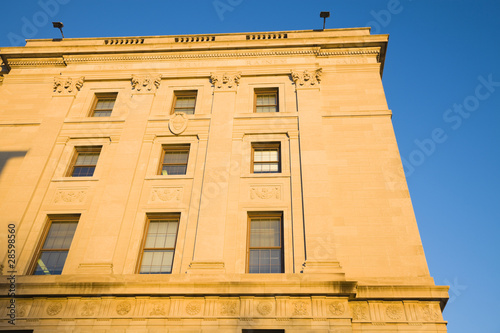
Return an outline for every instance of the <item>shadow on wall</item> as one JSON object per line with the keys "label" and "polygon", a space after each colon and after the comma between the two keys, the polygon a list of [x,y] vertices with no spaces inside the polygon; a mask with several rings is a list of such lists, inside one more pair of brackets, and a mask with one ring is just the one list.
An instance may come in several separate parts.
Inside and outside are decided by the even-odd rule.
{"label": "shadow on wall", "polygon": [[0,151],[0,174],[1,176],[4,167],[7,163],[9,159],[19,157],[23,157],[26,155],[27,151]]}

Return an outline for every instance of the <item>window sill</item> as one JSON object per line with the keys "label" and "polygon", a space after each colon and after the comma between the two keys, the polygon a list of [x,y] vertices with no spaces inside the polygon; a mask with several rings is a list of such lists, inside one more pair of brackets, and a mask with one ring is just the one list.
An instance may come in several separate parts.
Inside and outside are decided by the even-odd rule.
{"label": "window sill", "polygon": [[290,174],[288,173],[248,173],[250,174],[245,174],[240,177],[242,178],[286,178],[290,177]]}
{"label": "window sill", "polygon": [[192,179],[195,177],[188,175],[155,175],[157,176],[153,176],[145,177],[145,180],[161,180],[178,179]]}
{"label": "window sill", "polygon": [[125,122],[125,119],[121,118],[115,118],[111,116],[109,117],[84,117],[75,119],[75,118],[65,120],[64,123],[96,123],[115,122]]}
{"label": "window sill", "polygon": [[52,182],[67,182],[84,181],[97,181],[100,179],[93,177],[65,177],[63,178],[58,178],[52,179]]}
{"label": "window sill", "polygon": [[239,113],[235,114],[234,118],[237,119],[259,118],[298,118],[298,113],[296,112],[290,113],[292,112],[272,112],[266,113],[262,112],[260,113],[252,112],[250,113]]}

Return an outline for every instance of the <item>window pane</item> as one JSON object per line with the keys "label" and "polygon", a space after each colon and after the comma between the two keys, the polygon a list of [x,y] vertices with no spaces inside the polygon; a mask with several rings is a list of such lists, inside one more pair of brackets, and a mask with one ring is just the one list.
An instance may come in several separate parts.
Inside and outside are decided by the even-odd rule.
{"label": "window pane", "polygon": [[178,108],[194,108],[195,104],[196,97],[192,96],[188,96],[184,97],[177,97],[175,107]]}
{"label": "window pane", "polygon": [[64,266],[66,259],[68,251],[51,251],[49,252],[42,252],[40,259],[37,262],[37,266],[35,270],[34,275],[60,275]]}
{"label": "window pane", "polygon": [[250,238],[250,247],[280,247],[280,227],[281,219],[252,219],[251,223]]}
{"label": "window pane", "polygon": [[95,117],[108,117],[110,116],[112,112],[110,111],[95,111],[93,115]]}
{"label": "window pane", "polygon": [[165,154],[164,159],[164,163],[167,164],[178,164],[187,163],[188,159],[188,152],[186,151],[166,151]]}
{"label": "window pane", "polygon": [[187,170],[187,166],[183,165],[179,166],[163,166],[162,171],[162,175],[185,175]]}
{"label": "window pane", "polygon": [[78,155],[75,165],[96,165],[99,157],[99,153],[95,152],[97,153],[78,153]]}
{"label": "window pane", "polygon": [[76,230],[77,222],[54,222],[51,226],[42,249],[68,249],[74,236]]}
{"label": "window pane", "polygon": [[269,249],[260,249],[256,250],[252,249],[250,252],[250,258],[249,273],[282,273],[281,256],[281,250]]}
{"label": "window pane", "polygon": [[89,177],[93,176],[93,175],[95,168],[94,166],[90,167],[75,167],[73,172],[72,177]]}
{"label": "window pane", "polygon": [[274,94],[264,94],[260,95],[260,93],[257,97],[257,105],[276,105],[276,95]]}
{"label": "window pane", "polygon": [[143,256],[142,263],[140,271],[141,274],[166,274],[171,273],[172,268],[173,256],[174,250],[157,250],[153,251],[145,250]]}
{"label": "window pane", "polygon": [[147,236],[145,244],[145,248],[174,248],[177,231],[178,221],[150,221],[149,227]]}
{"label": "window pane", "polygon": [[260,113],[271,112],[277,112],[277,110],[275,106],[257,106],[256,111],[256,112]]}
{"label": "window pane", "polygon": [[108,109],[109,110],[113,108],[115,101],[114,99],[99,99],[96,105],[96,110]]}

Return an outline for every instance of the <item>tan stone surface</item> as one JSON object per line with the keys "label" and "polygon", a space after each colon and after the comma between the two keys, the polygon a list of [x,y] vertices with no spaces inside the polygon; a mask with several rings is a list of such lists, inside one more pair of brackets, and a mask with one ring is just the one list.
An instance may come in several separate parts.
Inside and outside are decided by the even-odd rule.
{"label": "tan stone surface", "polygon": [[[441,312],[448,298],[447,287],[435,286],[428,270],[407,187],[381,79],[388,35],[370,35],[368,28],[347,29],[191,36],[66,39],[56,43],[51,40],[29,40],[25,47],[0,48],[0,54],[10,69],[0,87],[0,150],[10,154],[0,176],[0,249],[6,249],[7,224],[16,223],[17,294],[24,297],[18,301],[18,328],[41,330],[163,331],[178,332],[183,327],[191,332],[240,332],[244,328],[286,328],[288,332],[446,332]],[[246,274],[248,211],[283,212],[284,274]],[[172,275],[144,275],[136,274],[147,213],[181,213]],[[48,214],[82,214],[61,276],[28,276]],[[282,172],[274,174],[251,173],[252,142],[280,142]],[[191,144],[186,175],[158,176],[163,144]],[[76,145],[99,145],[103,147],[93,177],[66,177]],[[279,114],[254,113],[254,88],[278,88]],[[195,115],[170,114],[175,90],[197,90]],[[89,118],[95,93],[119,93],[110,118]],[[0,315],[5,319],[8,297],[2,297]],[[8,295],[4,276],[0,285],[2,295]],[[7,256],[1,260],[6,274]],[[4,319],[0,327],[9,327]]]}

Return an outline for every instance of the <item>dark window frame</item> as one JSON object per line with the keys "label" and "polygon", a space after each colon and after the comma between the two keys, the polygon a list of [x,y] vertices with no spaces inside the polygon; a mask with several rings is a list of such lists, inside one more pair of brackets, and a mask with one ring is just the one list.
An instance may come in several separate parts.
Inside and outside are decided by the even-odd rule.
{"label": "dark window frame", "polygon": [[[173,114],[176,112],[182,112],[186,114],[186,115],[190,115],[195,114],[196,110],[196,106],[198,90],[178,90],[174,92],[174,96],[172,105],[171,110],[171,114]],[[176,107],[176,104],[179,97],[194,97],[194,103],[193,107]],[[192,113],[184,111],[182,110],[189,110],[193,109]]]}
{"label": "dark window frame", "polygon": [[[94,177],[97,165],[100,155],[102,151],[102,147],[103,146],[100,145],[96,146],[75,146],[74,149],[75,150],[71,161],[70,166],[66,175],[68,177]],[[77,160],[79,155],[83,154],[81,153],[98,153],[98,160],[97,160],[95,165],[76,165]],[[91,176],[74,176],[74,171],[76,167],[93,167],[94,169]]]}
{"label": "dark window frame", "polygon": [[[189,161],[189,157],[191,148],[191,144],[164,144],[166,145],[162,145],[162,152],[159,166],[157,174],[160,175],[165,176],[186,175],[187,173]],[[187,152],[187,156],[186,163],[164,163],[165,157],[167,151],[185,151]],[[183,174],[175,174],[173,175],[163,174],[163,168],[165,165],[174,166],[185,166],[186,170],[187,171]]]}
{"label": "dark window frame", "polygon": [[[112,93],[97,93],[94,95],[94,99],[91,110],[89,117],[100,118],[110,117],[116,101],[118,95],[117,91]],[[97,109],[97,108],[99,101],[107,100],[111,100],[112,98],[114,102],[113,105],[114,106],[110,109]],[[105,116],[96,116],[96,111],[99,112],[109,112],[109,115]]]}
{"label": "dark window frame", "polygon": [[[255,88],[254,91],[254,108],[253,112],[256,113],[279,113],[279,89],[277,88]],[[270,94],[275,95],[276,102],[275,104],[257,105],[257,102],[259,95],[272,95]],[[276,111],[257,112],[258,107],[274,107]]]}
{"label": "dark window frame", "polygon": [[[181,213],[153,213],[151,214],[147,214],[146,218],[146,222],[144,227],[143,236],[141,244],[141,249],[138,260],[136,268],[136,274],[171,274],[172,272],[175,256],[180,225],[180,221]],[[150,225],[152,221],[158,221],[160,220],[171,220],[177,222],[177,227],[175,239],[173,248],[145,248]],[[171,272],[161,273],[141,273],[142,263],[145,251],[155,251],[153,250],[166,251],[173,251],[171,268]]]}
{"label": "dark window frame", "polygon": [[[247,213],[247,230],[246,263],[246,273],[253,274],[281,274],[285,273],[284,247],[283,216],[283,212],[279,211],[279,212],[274,211],[272,212],[258,212],[252,211]],[[251,247],[251,226],[252,220],[256,220],[259,219],[280,219],[280,247]],[[281,272],[277,273],[250,273],[250,253],[251,249],[280,249],[281,255]]]}
{"label": "dark window frame", "polygon": [[[251,170],[250,170],[252,174],[264,174],[281,173],[282,171],[281,143],[282,142],[253,142],[251,145]],[[278,161],[255,161],[255,151],[260,149],[276,149],[278,153]],[[278,167],[278,171],[273,171],[265,172],[255,171],[255,165],[262,164],[266,163],[275,163]]]}
{"label": "dark window frame", "polygon": [[[69,255],[69,252],[78,228],[78,224],[81,216],[80,214],[61,214],[59,215],[51,215],[47,216],[47,220],[42,231],[42,233],[34,252],[35,254],[31,263],[28,269],[28,275],[35,275],[35,272],[38,266],[38,261],[40,260],[43,253],[47,252],[66,251]],[[51,228],[54,223],[62,223],[64,222],[71,222],[76,224],[76,229],[71,241],[70,246],[66,249],[67,248],[53,249],[43,249],[44,246]],[[66,259],[63,265],[63,270],[66,263]],[[58,274],[48,274],[51,275],[60,275]]]}

